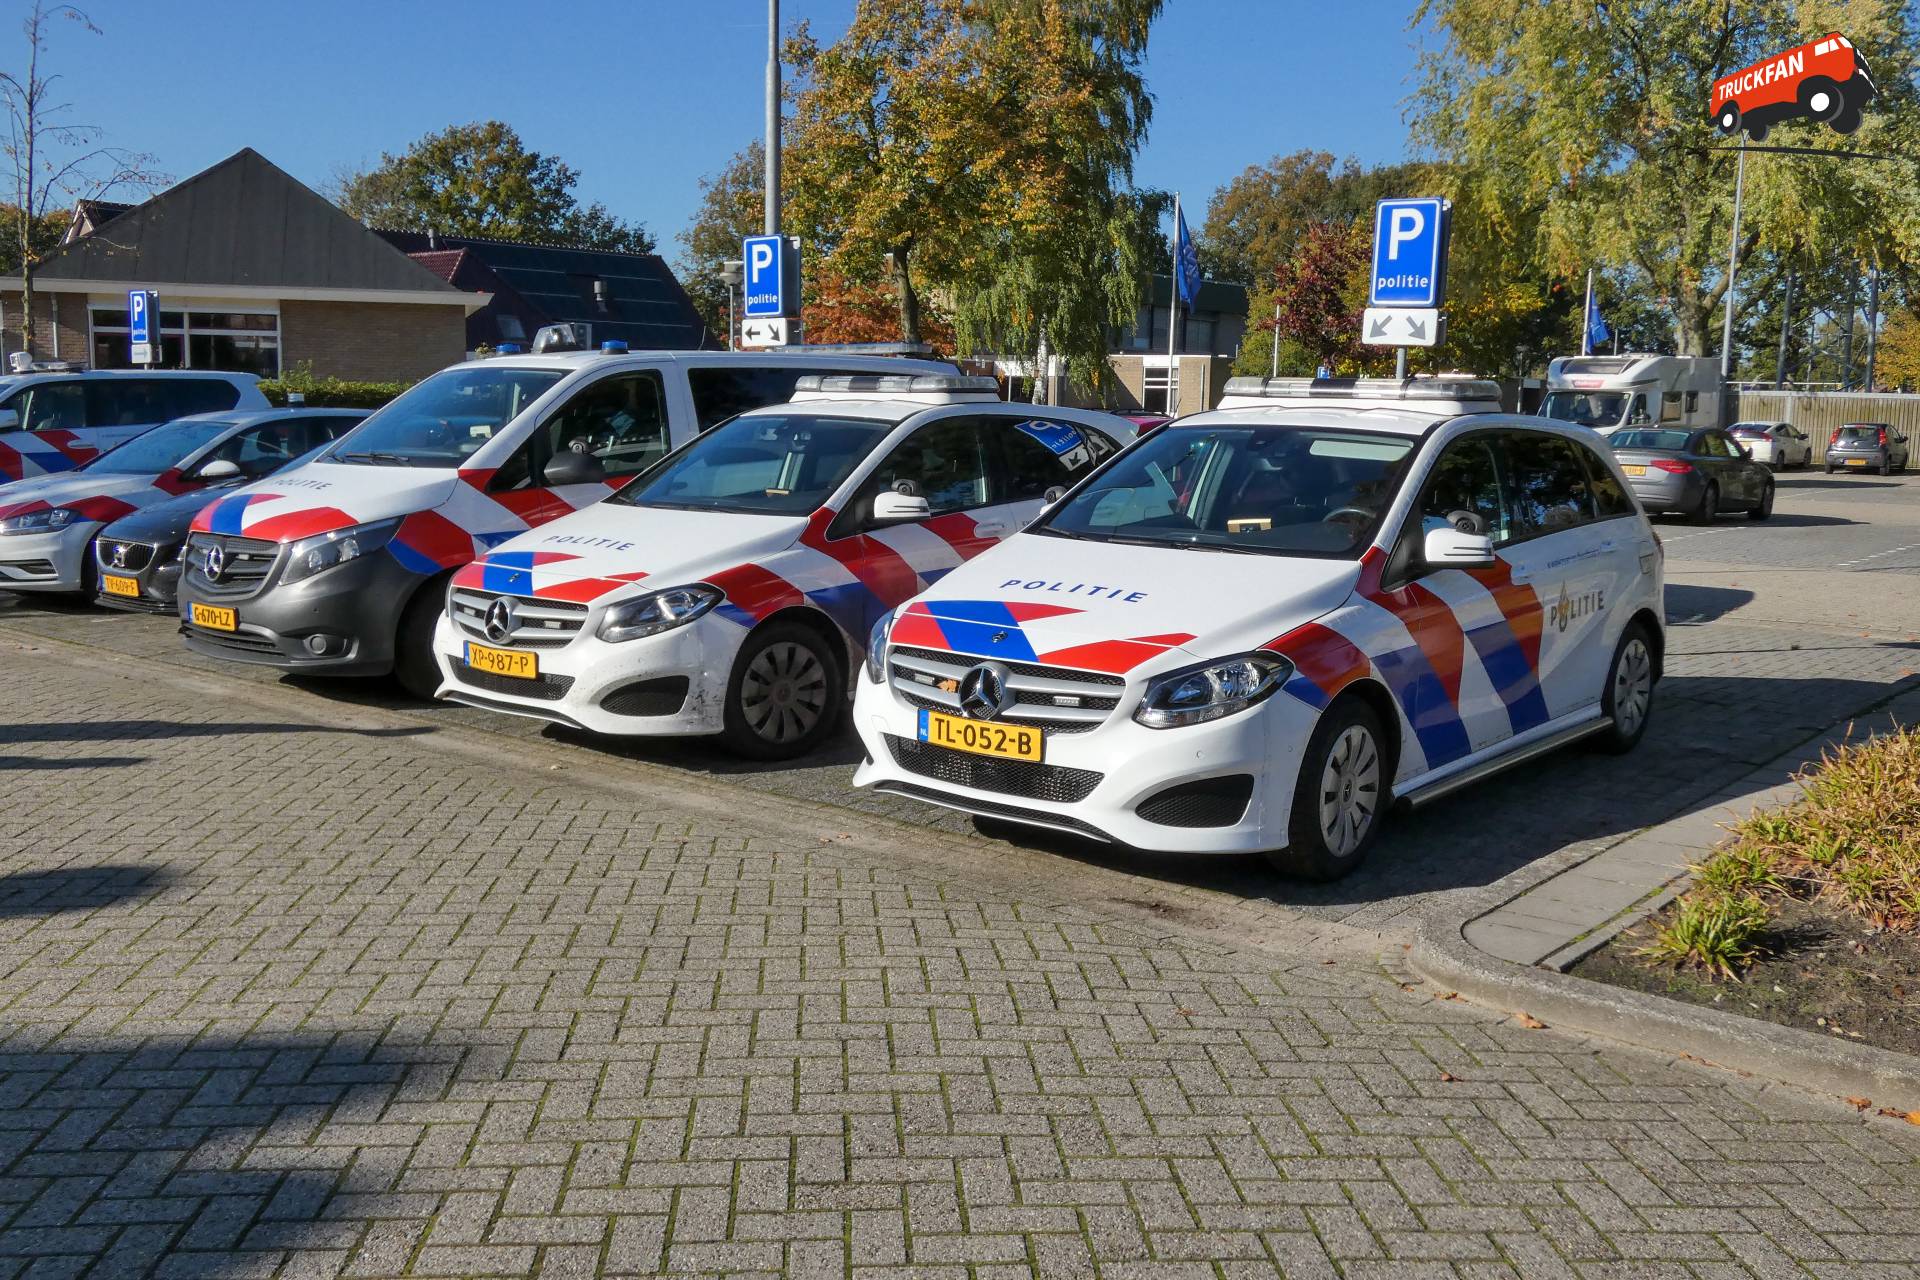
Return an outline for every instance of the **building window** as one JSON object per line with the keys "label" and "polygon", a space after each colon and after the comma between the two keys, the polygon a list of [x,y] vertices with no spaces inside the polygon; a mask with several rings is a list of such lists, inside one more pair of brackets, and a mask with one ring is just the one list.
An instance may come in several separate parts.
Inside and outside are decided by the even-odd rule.
{"label": "building window", "polygon": [[1171,370],[1163,363],[1156,367],[1150,364],[1143,368],[1142,403],[1143,412],[1176,416],[1178,389],[1177,370]]}
{"label": "building window", "polygon": [[[278,312],[243,310],[162,310],[161,315],[161,346],[159,368],[192,368],[255,374],[264,378],[276,377],[280,369]],[[124,309],[95,307],[91,310],[92,364],[97,369],[131,368],[131,338]]]}

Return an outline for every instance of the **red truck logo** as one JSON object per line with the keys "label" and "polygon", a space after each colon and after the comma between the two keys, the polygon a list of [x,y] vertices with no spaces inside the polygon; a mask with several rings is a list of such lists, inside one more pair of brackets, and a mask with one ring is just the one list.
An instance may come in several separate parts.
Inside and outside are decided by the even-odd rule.
{"label": "red truck logo", "polygon": [[1709,116],[1722,134],[1731,134],[1744,128],[1751,141],[1761,142],[1775,123],[1804,118],[1826,123],[1839,133],[1850,134],[1860,126],[1862,108],[1877,92],[1865,60],[1847,37],[1834,33],[1768,58],[1713,82]]}

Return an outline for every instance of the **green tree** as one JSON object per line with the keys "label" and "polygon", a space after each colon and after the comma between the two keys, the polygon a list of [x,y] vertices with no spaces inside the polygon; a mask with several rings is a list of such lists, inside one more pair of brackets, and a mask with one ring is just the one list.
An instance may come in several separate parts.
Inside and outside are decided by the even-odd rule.
{"label": "green tree", "polygon": [[1369,217],[1377,199],[1419,193],[1425,168],[1414,163],[1366,167],[1351,158],[1341,162],[1327,152],[1297,151],[1248,168],[1213,193],[1199,240],[1203,262],[1212,278],[1251,283],[1263,278],[1292,254],[1303,231],[1312,224],[1326,222],[1348,223]]}
{"label": "green tree", "polygon": [[764,222],[763,145],[757,140],[733,155],[723,168],[700,181],[701,199],[692,222],[677,236],[683,248],[680,279],[712,333],[727,333],[728,289],[721,275],[726,262],[740,258],[744,237],[761,232]]}
{"label": "green tree", "polygon": [[[1713,79],[1828,30],[1845,30],[1868,56],[1882,95],[1860,133],[1844,144],[1822,124],[1783,125],[1769,141],[1912,154],[1919,125],[1911,110],[1917,47],[1913,14],[1900,0],[1575,0],[1424,0],[1413,19],[1440,32],[1442,47],[1425,58],[1416,133],[1456,168],[1459,201],[1473,188],[1477,207],[1539,213],[1512,222],[1516,255],[1574,281],[1593,264],[1628,272],[1666,309],[1679,353],[1704,354],[1716,349],[1718,312],[1725,297],[1735,156],[1707,119],[1707,96]],[[1746,264],[1758,253],[1849,253],[1893,268],[1920,262],[1920,214],[1906,167],[1750,153],[1739,257]],[[1740,290],[1738,308],[1751,308],[1757,293]]]}
{"label": "green tree", "polygon": [[376,166],[338,179],[335,202],[368,226],[556,243],[627,252],[650,253],[655,241],[641,226],[621,221],[598,202],[582,206],[573,194],[579,173],[557,158],[526,149],[516,130],[498,120],[454,126],[420,139],[399,155],[384,154]]}

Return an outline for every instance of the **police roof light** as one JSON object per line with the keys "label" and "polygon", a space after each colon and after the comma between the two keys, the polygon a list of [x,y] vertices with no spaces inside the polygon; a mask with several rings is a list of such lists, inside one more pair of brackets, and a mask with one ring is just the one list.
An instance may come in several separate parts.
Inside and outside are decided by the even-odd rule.
{"label": "police roof light", "polygon": [[605,340],[600,345],[601,352],[605,354],[623,354],[629,352],[629,344],[622,340]]}
{"label": "police roof light", "polygon": [[1223,394],[1229,396],[1280,398],[1350,399],[1443,400],[1500,400],[1500,388],[1491,380],[1460,377],[1417,376],[1402,380],[1387,378],[1343,378],[1321,379],[1242,376],[1229,379]]}
{"label": "police roof light", "polygon": [[497,354],[505,355],[522,353],[524,349],[521,344],[504,342],[497,345],[494,349]]}
{"label": "police roof light", "polygon": [[992,377],[983,375],[928,374],[910,375],[835,374],[831,375],[809,374],[800,377],[795,386],[795,392],[833,392],[874,394],[983,393],[998,395],[998,384]]}

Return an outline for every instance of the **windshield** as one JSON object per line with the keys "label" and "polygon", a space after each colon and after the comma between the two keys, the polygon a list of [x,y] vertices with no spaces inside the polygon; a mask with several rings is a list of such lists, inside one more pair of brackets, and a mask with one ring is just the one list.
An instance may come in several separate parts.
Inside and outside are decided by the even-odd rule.
{"label": "windshield", "polygon": [[503,427],[565,376],[565,370],[476,365],[447,370],[429,377],[386,405],[341,439],[326,456],[326,462],[456,468],[488,442]]}
{"label": "windshield", "polygon": [[174,467],[223,433],[232,429],[234,423],[219,420],[183,419],[154,428],[107,452],[84,466],[87,471],[115,474],[157,474]]}
{"label": "windshield", "polygon": [[1352,557],[1364,549],[1401,482],[1418,441],[1409,437],[1320,428],[1285,426],[1213,427],[1166,427],[1126,453],[1046,519],[1038,532],[1103,541],[1212,548],[1265,554]]}
{"label": "windshield", "polygon": [[645,472],[608,501],[629,505],[751,514],[804,515],[819,509],[894,428],[894,422],[807,414],[754,414],[738,417],[714,429]]}
{"label": "windshield", "polygon": [[1546,417],[1588,426],[1610,426],[1620,422],[1627,404],[1627,394],[1622,392],[1555,391],[1547,395],[1542,411]]}
{"label": "windshield", "polygon": [[1685,431],[1655,430],[1628,430],[1613,433],[1607,439],[1614,450],[1685,451],[1690,434]]}

